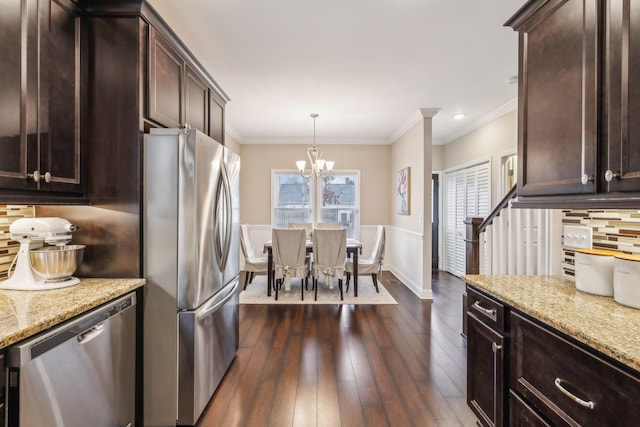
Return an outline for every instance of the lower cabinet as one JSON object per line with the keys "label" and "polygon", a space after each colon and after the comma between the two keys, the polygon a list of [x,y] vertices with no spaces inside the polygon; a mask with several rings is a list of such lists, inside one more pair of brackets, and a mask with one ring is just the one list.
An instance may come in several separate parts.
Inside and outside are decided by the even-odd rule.
{"label": "lower cabinet", "polygon": [[0,426],[5,426],[5,408],[6,410],[5,401],[5,396],[6,374],[6,370],[5,361],[4,350],[0,350]]}
{"label": "lower cabinet", "polygon": [[489,298],[472,290],[468,289],[467,304],[467,402],[483,426],[501,426],[505,425],[506,380],[505,375],[507,371],[507,340],[500,326],[503,322],[504,312],[501,305]]}
{"label": "lower cabinet", "polygon": [[601,355],[598,351],[575,341],[542,322],[527,316],[495,299],[468,286],[467,291],[467,402],[482,426],[637,426],[640,419],[640,374]]}
{"label": "lower cabinet", "polygon": [[563,426],[588,425],[637,426],[640,419],[640,379],[614,366],[591,351],[586,350],[563,338],[546,327],[525,318],[515,313],[511,313],[511,390],[519,395],[553,425]]}

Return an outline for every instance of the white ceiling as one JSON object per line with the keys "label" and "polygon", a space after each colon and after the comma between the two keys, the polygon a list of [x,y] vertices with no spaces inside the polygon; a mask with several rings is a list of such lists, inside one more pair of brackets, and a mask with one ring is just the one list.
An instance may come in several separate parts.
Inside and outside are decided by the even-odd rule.
{"label": "white ceiling", "polygon": [[[524,4],[526,0],[318,0],[149,0],[151,4],[190,49],[229,96],[226,118],[227,130],[242,143],[310,143],[313,135],[312,113],[318,113],[316,127],[317,143],[390,143],[418,119],[420,108],[440,108],[433,120],[433,144],[447,143],[499,114],[515,108],[518,85],[507,82],[517,74],[517,33],[502,24]],[[453,115],[459,112],[467,114],[463,120],[454,120]]]}

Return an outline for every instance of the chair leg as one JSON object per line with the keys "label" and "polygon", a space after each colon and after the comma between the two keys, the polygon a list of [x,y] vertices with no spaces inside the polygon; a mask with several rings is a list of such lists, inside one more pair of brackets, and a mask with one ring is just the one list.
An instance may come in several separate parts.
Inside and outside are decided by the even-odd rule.
{"label": "chair leg", "polygon": [[347,272],[346,273],[346,291],[344,291],[348,293],[349,287],[349,285],[351,273]]}
{"label": "chair leg", "polygon": [[301,300],[304,301],[304,295],[305,285],[304,287],[303,282],[306,282],[306,278],[302,279],[301,280]]}
{"label": "chair leg", "polygon": [[317,282],[317,278],[314,277],[313,280],[313,285],[315,289],[315,295],[314,300],[317,301],[317,291],[318,287]]}
{"label": "chair leg", "polygon": [[341,278],[337,280],[339,281],[338,282],[340,291],[340,296],[342,302],[343,300],[343,280]]}
{"label": "chair leg", "polygon": [[252,283],[253,278],[254,280],[255,272],[250,272],[249,279],[249,283]]}
{"label": "chair leg", "polygon": [[247,286],[247,285],[249,282],[249,272],[247,271],[245,271],[245,278],[243,290],[246,290]]}
{"label": "chair leg", "polygon": [[379,291],[377,279],[377,274],[372,273],[372,277],[375,288],[377,293],[379,293]]}

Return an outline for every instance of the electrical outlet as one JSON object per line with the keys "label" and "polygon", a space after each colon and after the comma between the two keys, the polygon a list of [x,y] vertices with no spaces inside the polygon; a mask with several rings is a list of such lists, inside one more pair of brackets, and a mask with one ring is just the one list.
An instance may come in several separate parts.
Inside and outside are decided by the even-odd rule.
{"label": "electrical outlet", "polygon": [[567,225],[563,226],[564,244],[565,247],[574,248],[581,248],[592,249],[592,228],[584,226],[574,226]]}

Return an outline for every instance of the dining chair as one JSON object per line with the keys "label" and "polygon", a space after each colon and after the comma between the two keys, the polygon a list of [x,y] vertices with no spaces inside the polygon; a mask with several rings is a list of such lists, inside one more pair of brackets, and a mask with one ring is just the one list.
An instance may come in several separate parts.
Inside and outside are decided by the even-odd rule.
{"label": "dining chair", "polygon": [[241,244],[241,248],[245,261],[245,281],[243,289],[246,289],[247,285],[251,283],[254,277],[255,273],[266,274],[268,269],[268,258],[255,255],[250,239],[248,224],[243,224],[240,226]]}
{"label": "dining chair", "polygon": [[283,279],[285,283],[285,290],[290,290],[291,282],[291,278],[301,278],[301,299],[304,300],[304,291],[308,282],[309,266],[306,255],[306,232],[302,229],[272,229],[272,243],[273,265],[275,289],[275,299],[278,300],[278,291]]}
{"label": "dining chair", "polygon": [[345,270],[346,248],[346,229],[316,229],[313,234],[313,242],[314,260],[312,269],[313,279],[315,290],[315,300],[317,300],[318,284],[318,279],[324,278],[331,288],[333,279],[337,277],[340,291],[340,299],[343,300],[343,278]]}
{"label": "dining chair", "polygon": [[[378,225],[374,244],[369,258],[358,258],[358,275],[371,274],[377,294],[379,291],[377,277],[381,270],[385,251],[385,231],[384,226]],[[346,289],[348,293],[350,277],[353,272],[353,262],[351,259],[347,259],[346,264]]]}
{"label": "dining chair", "polygon": [[289,222],[288,224],[288,228],[291,229],[304,229],[306,233],[306,237],[309,241],[311,239],[313,226],[312,227],[312,223],[299,223]]}
{"label": "dining chair", "polygon": [[316,228],[321,229],[340,229],[340,224],[336,222],[327,222],[323,223],[318,223],[316,224]]}

